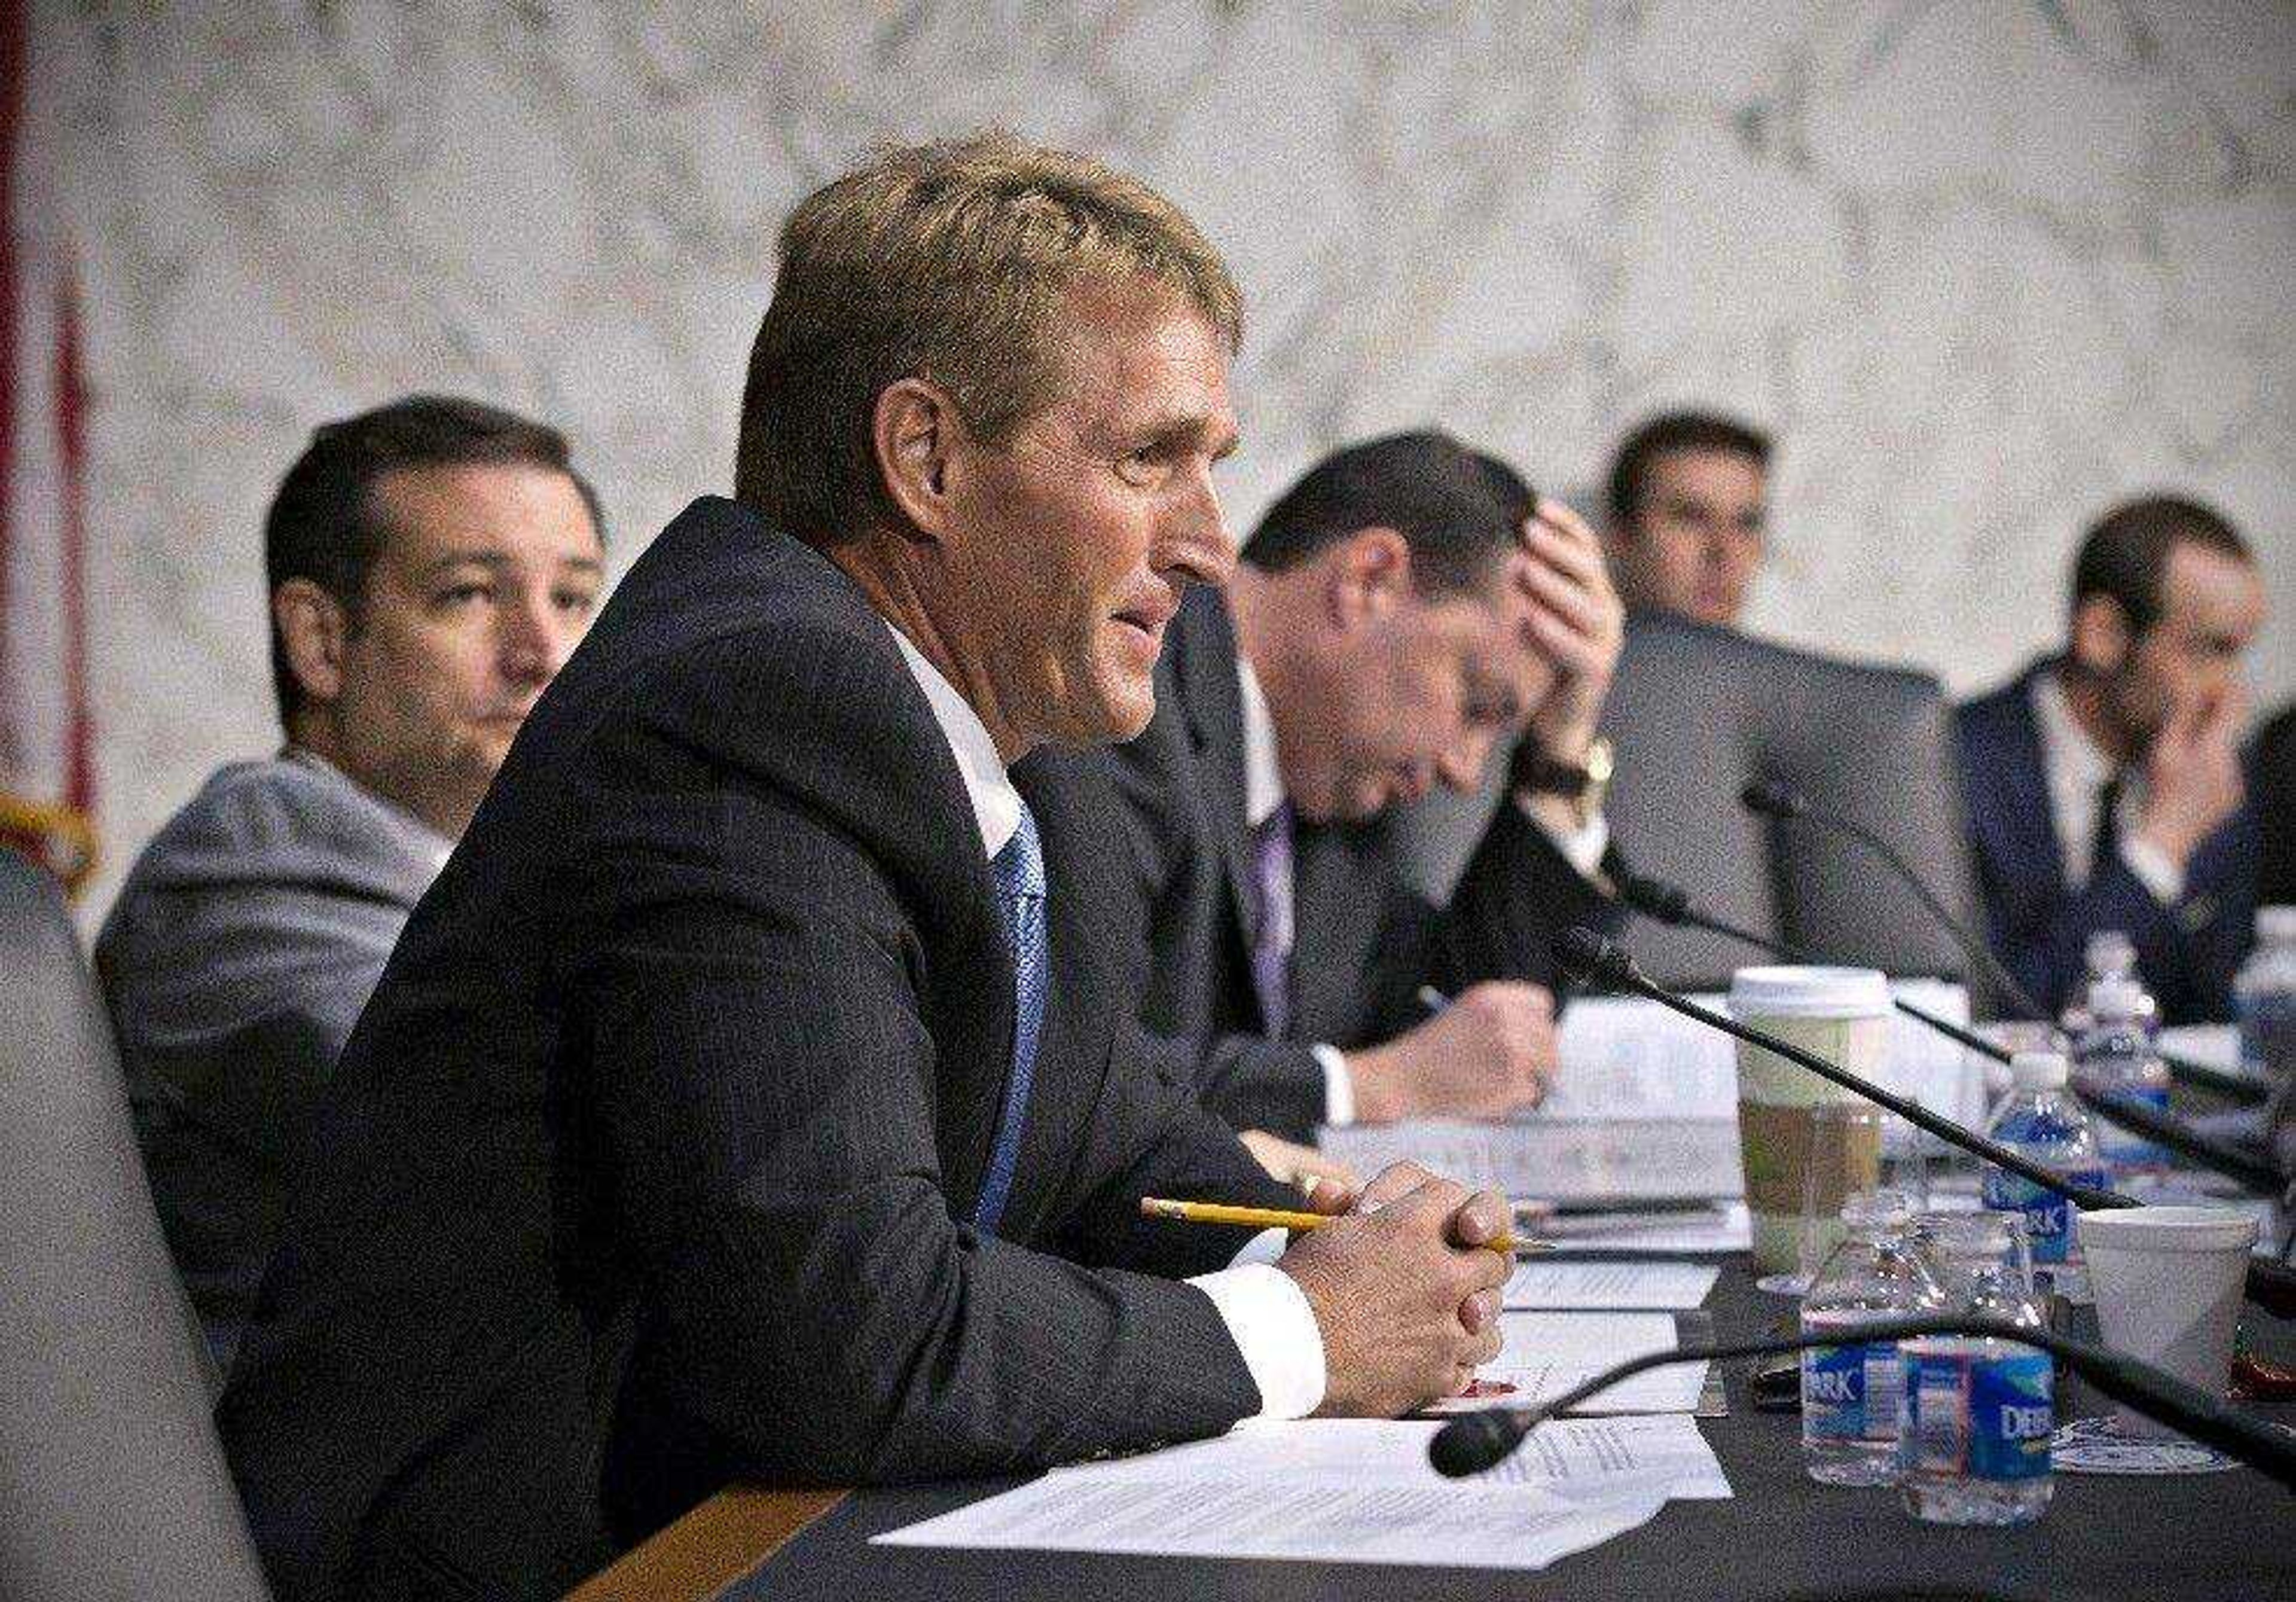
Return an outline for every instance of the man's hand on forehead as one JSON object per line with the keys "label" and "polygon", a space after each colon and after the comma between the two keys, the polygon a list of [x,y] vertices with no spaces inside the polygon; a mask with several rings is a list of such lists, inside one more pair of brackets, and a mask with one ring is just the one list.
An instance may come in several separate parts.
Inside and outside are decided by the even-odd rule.
{"label": "man's hand on forehead", "polygon": [[1523,623],[1530,645],[1554,666],[1556,680],[1543,703],[1532,710],[1528,729],[1546,752],[1573,760],[1591,742],[1622,644],[1624,608],[1612,585],[1598,539],[1586,522],[1560,502],[1542,497],[1523,526],[1521,548],[1513,559],[1515,580],[1532,604]]}

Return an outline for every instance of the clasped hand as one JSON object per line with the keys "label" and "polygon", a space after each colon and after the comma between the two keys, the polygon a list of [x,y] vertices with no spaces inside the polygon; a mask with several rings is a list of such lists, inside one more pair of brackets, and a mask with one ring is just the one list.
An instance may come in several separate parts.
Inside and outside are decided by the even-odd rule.
{"label": "clasped hand", "polygon": [[1318,1185],[1308,1201],[1312,1209],[1341,1216],[1338,1222],[1297,1236],[1276,1266],[1300,1285],[1322,1334],[1327,1375],[1323,1416],[1391,1417],[1467,1389],[1476,1366],[1493,1360],[1500,1350],[1500,1309],[1513,1260],[1485,1244],[1509,1233],[1510,1208],[1496,1191],[1473,1192],[1406,1162],[1382,1171],[1359,1195],[1332,1182]]}

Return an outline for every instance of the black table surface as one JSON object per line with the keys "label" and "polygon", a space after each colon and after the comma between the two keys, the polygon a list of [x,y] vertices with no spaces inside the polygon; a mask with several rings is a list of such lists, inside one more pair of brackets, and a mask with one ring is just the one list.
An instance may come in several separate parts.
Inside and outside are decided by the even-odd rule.
{"label": "black table surface", "polygon": [[[1643,1527],[1530,1573],[1359,1565],[877,1547],[868,1540],[1021,1482],[980,1481],[858,1491],[720,1597],[747,1602],[865,1598],[885,1602],[1130,1602],[1130,1598],[1357,1598],[1392,1602],[1439,1598],[1727,1599],[2000,1597],[2039,1601],[2170,1602],[2188,1598],[2287,1602],[2296,1598],[2296,1499],[2250,1469],[2189,1476],[2142,1478],[2058,1474],[2053,1504],[2037,1524],[2000,1531],[1924,1524],[1902,1509],[1896,1490],[1822,1486],[1804,1472],[1797,1416],[1754,1412],[1748,1390],[1751,1364],[1736,1363],[1725,1373],[1730,1416],[1700,1422],[1735,1493],[1730,1501],[1672,1501]],[[1743,1256],[1727,1259],[1709,1303],[1719,1336],[1740,1336],[1780,1326],[1794,1304],[1756,1290]],[[2251,1348],[2284,1361],[2296,1351],[2296,1329],[2251,1311],[2243,1324]],[[2296,1405],[2256,1410],[2296,1424]],[[2094,1397],[2079,1397],[2076,1416],[2104,1410]]]}

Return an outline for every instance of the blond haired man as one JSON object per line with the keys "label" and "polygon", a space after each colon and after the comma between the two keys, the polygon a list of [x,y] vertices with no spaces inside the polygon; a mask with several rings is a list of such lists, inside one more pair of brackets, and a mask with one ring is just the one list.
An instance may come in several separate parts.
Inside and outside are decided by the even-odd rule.
{"label": "blond haired man", "polygon": [[1144,1221],[1143,1193],[1280,1201],[1283,1194],[1185,1089],[1142,1067],[1104,923],[1123,850],[1098,768],[1058,749],[1128,736],[1148,722],[1160,637],[1185,584],[1220,580],[1234,561],[1210,474],[1234,438],[1225,380],[1239,324],[1234,285],[1193,226],[1146,187],[1084,160],[994,137],[888,152],[798,208],[750,373],[734,501],[701,500],[656,538],[539,706],[456,857],[415,916],[338,1073],[312,1187],[274,1263],[221,1417],[256,1535],[283,1598],[554,1595],[603,1553],[595,1519],[635,1537],[730,1480],[860,1482],[1016,1470],[1308,1410],[1392,1413],[1456,1388],[1495,1350],[1500,1201],[1398,1171],[1371,1187],[1382,1205],[1285,1245]]}

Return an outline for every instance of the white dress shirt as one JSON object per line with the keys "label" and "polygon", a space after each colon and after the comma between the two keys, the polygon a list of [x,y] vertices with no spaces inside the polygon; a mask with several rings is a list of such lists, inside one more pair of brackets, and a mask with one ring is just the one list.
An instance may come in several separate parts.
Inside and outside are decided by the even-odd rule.
{"label": "white dress shirt", "polygon": [[[1250,663],[1239,657],[1246,829],[1255,830],[1283,803],[1285,797],[1272,713]],[[1581,877],[1594,879],[1609,843],[1606,818],[1599,812],[1581,826],[1566,834],[1557,833],[1518,799],[1525,816],[1544,833]],[[1352,1078],[1342,1052],[1327,1043],[1310,1047],[1323,1072],[1326,1092],[1325,1125],[1342,1128],[1356,1121]],[[1286,918],[1291,916],[1292,886],[1283,883],[1279,888]]]}
{"label": "white dress shirt", "polygon": [[[1260,1393],[1262,1418],[1297,1418],[1309,1414],[1323,1402],[1327,1377],[1321,1333],[1304,1293],[1288,1275],[1272,1265],[1284,1248],[1285,1232],[1271,1228],[1256,1236],[1239,1252],[1229,1268],[1187,1280],[1211,1299]],[[888,621],[887,626],[931,708],[956,761],[988,859],[993,859],[1017,830],[1022,801],[976,711],[901,631]],[[1056,897],[1060,886],[1052,883],[1047,894]]]}
{"label": "white dress shirt", "polygon": [[[2078,893],[2088,882],[2099,826],[2098,809],[2102,790],[2115,770],[2111,759],[2095,743],[2076,719],[2056,671],[2051,670],[2034,678],[2031,694],[2040,736],[2047,791],[2067,889]],[[2119,857],[2158,903],[2172,908],[2183,900],[2185,875],[2168,855],[2137,834],[2147,789],[2145,772],[2140,767],[2128,769],[2118,796],[2115,815]]]}

